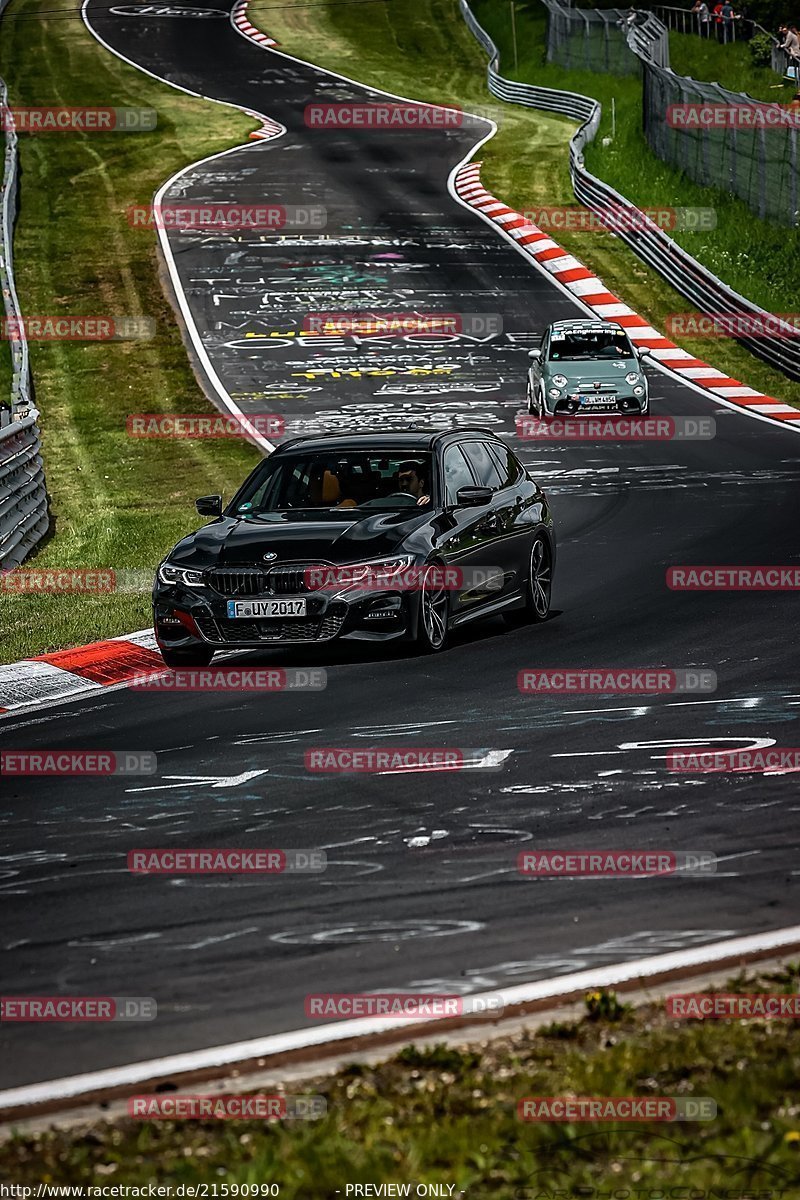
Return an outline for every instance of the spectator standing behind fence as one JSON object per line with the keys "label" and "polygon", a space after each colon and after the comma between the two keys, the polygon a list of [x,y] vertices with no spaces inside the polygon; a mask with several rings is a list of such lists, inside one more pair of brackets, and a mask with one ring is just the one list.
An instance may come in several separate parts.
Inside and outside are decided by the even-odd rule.
{"label": "spectator standing behind fence", "polygon": [[722,16],[723,4],[723,0],[718,0],[713,9],[713,13],[716,37],[718,41],[722,41],[723,20]]}
{"label": "spectator standing behind fence", "polygon": [[696,15],[698,27],[698,31],[701,37],[708,38],[709,34],[710,20],[710,12],[706,0],[696,0],[696,1],[691,11]]}
{"label": "spectator standing behind fence", "polygon": [[781,25],[778,31],[783,40],[779,44],[779,48],[787,54],[787,63],[784,77],[791,79],[796,83],[800,83],[800,41],[796,25],[789,26]]}
{"label": "spectator standing behind fence", "polygon": [[724,0],[722,8],[723,36],[723,40],[726,44],[734,39],[734,20],[737,18],[730,0]]}

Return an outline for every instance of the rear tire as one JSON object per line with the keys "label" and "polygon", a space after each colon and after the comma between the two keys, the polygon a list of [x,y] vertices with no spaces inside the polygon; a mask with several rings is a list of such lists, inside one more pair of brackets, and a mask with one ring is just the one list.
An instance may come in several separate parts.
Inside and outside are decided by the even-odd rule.
{"label": "rear tire", "polygon": [[208,666],[213,658],[214,649],[199,644],[198,646],[171,649],[163,646],[159,647],[161,655],[166,665],[171,668],[192,667],[201,667]]}
{"label": "rear tire", "polygon": [[537,534],[532,544],[525,588],[525,606],[510,613],[503,614],[507,624],[514,626],[545,621],[550,614],[552,579],[552,554],[549,543],[543,534]]}

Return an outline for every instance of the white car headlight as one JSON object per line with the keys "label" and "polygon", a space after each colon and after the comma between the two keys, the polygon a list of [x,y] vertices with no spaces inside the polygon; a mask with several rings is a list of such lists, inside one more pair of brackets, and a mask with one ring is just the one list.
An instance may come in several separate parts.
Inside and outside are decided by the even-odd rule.
{"label": "white car headlight", "polygon": [[561,388],[550,388],[548,394],[551,399],[558,399],[561,395]]}
{"label": "white car headlight", "polygon": [[639,373],[633,372],[627,374],[625,378],[627,383],[630,385],[633,385],[639,382],[640,378]]}
{"label": "white car headlight", "polygon": [[568,382],[568,378],[560,374],[557,374],[552,377],[552,383],[556,388],[561,389],[567,386]]}
{"label": "white car headlight", "polygon": [[633,388],[633,394],[638,397],[643,396],[645,392],[645,388],[640,385]]}
{"label": "white car headlight", "polygon": [[158,569],[158,578],[163,584],[173,585],[179,582],[188,587],[204,587],[203,572],[179,567],[167,562],[163,562]]}
{"label": "white car headlight", "polygon": [[413,555],[402,555],[350,564],[343,564],[335,569],[349,583],[356,584],[360,581],[378,576],[390,578],[410,566],[413,561]]}

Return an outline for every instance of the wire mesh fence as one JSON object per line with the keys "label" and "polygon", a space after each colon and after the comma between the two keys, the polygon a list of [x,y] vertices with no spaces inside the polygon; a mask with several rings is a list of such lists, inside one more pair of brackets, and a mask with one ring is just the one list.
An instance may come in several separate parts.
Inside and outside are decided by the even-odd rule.
{"label": "wire mesh fence", "polygon": [[616,235],[702,313],[741,315],[743,332],[732,336],[753,354],[794,379],[800,379],[800,346],[789,327],[764,336],[747,336],[747,319],[753,320],[753,328],[770,329],[776,327],[774,317],[734,290],[680,246],[615,189],[591,173],[585,166],[584,150],[597,134],[601,117],[601,106],[596,100],[582,94],[512,81],[501,74],[499,51],[489,35],[480,25],[471,11],[468,0],[458,0],[466,23],[489,57],[487,82],[491,94],[505,101],[569,116],[581,123],[570,141],[570,172],[575,196],[578,202],[595,211],[627,211],[642,218],[631,221],[629,229],[622,223]]}
{"label": "wire mesh fence", "polygon": [[582,9],[562,6],[553,0],[544,0],[549,14],[547,48],[547,61],[571,69],[580,69],[620,75],[637,75],[640,69],[627,44],[626,33],[631,10],[621,9]]}
{"label": "wire mesh fence", "polygon": [[548,13],[547,60],[569,68],[598,70],[617,75],[643,74],[643,132],[655,155],[703,186],[715,187],[739,197],[762,219],[793,228],[800,223],[798,207],[798,141],[800,137],[800,106],[793,110],[733,92],[716,83],[703,83],[675,73],[669,66],[668,27],[655,14],[618,9],[580,10],[562,5],[556,0],[544,0]]}

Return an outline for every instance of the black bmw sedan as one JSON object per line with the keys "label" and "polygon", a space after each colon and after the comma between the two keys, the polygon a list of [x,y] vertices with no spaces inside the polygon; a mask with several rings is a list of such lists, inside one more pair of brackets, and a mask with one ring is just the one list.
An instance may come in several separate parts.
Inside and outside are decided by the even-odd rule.
{"label": "black bmw sedan", "polygon": [[288,441],[257,466],[225,508],[219,495],[197,500],[198,513],[215,519],[179,542],[158,567],[153,596],[155,634],[165,662],[171,666],[207,666],[216,650],[317,643],[342,638],[370,641],[407,640],[426,653],[445,648],[450,631],[473,619],[500,613],[511,623],[542,621],[549,615],[555,544],[552,515],[546,497],[505,443],[489,430],[468,428],[445,432],[417,431],[322,436]]}

